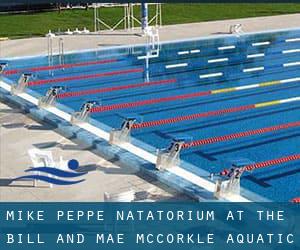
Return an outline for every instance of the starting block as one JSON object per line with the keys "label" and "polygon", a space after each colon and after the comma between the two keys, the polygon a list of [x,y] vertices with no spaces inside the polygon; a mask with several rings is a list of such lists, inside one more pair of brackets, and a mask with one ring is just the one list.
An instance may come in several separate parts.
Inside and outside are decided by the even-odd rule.
{"label": "starting block", "polygon": [[156,164],[156,169],[158,170],[165,169],[180,165],[180,152],[184,143],[191,141],[193,139],[189,136],[188,136],[180,135],[182,136],[177,136],[172,140],[171,144],[167,149],[163,149],[158,152]]}
{"label": "starting block", "polygon": [[231,168],[227,170],[224,170],[221,175],[226,177],[225,178],[219,179],[216,182],[214,196],[219,199],[221,198],[225,198],[225,199],[231,196],[241,195],[240,194],[240,179],[244,171],[243,167],[247,165],[249,165],[255,163],[245,158],[238,158],[240,159],[232,160],[231,163]]}
{"label": "starting block", "polygon": [[2,62],[0,62],[0,74],[2,74],[6,67],[7,67],[8,63]]}
{"label": "starting block", "polygon": [[12,85],[11,92],[12,95],[16,95],[24,92],[24,91],[28,85],[28,83],[30,79],[32,76],[32,74],[30,73],[23,73],[20,77],[17,84]]}
{"label": "starting block", "polygon": [[84,122],[88,122],[89,117],[92,107],[96,105],[100,105],[98,101],[87,101],[87,102],[83,104],[80,110],[80,112],[76,112],[72,115],[71,119],[71,123],[74,124],[82,123]]}
{"label": "starting block", "polygon": [[53,86],[47,91],[46,95],[40,98],[38,102],[38,106],[41,108],[45,108],[51,106],[53,106],[55,103],[56,98],[59,93],[64,90],[65,90],[65,87],[61,86]]}
{"label": "starting block", "polygon": [[130,142],[130,140],[131,130],[134,123],[138,123],[142,122],[142,118],[140,115],[134,114],[130,114],[126,116],[122,124],[120,129],[113,129],[110,133],[109,143],[112,144],[119,144],[123,143]]}
{"label": "starting block", "polygon": [[228,180],[224,180],[220,179],[216,181],[214,196],[219,199],[222,198],[227,198],[231,196],[240,195],[240,178],[241,174],[239,174],[239,176],[232,175]]}

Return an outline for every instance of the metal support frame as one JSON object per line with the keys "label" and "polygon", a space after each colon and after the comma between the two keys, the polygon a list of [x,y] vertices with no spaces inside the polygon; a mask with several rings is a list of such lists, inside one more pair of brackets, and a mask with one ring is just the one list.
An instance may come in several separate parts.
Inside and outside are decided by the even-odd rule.
{"label": "metal support frame", "polygon": [[[148,26],[152,25],[158,28],[158,27],[162,27],[162,4],[160,3],[148,3],[148,5],[155,5],[155,13],[152,17],[148,17]],[[142,24],[142,20],[138,18],[134,15],[134,6],[137,5],[141,5],[139,4],[130,4],[131,11],[130,12],[131,25],[131,29],[135,29],[136,28],[135,25],[141,26]]]}
{"label": "metal support frame", "polygon": [[72,115],[71,119],[71,123],[74,124],[82,123],[84,122],[88,122],[89,117],[92,107],[100,104],[96,101],[89,101],[85,103],[81,106],[80,112],[76,112]]}
{"label": "metal support frame", "polygon": [[131,137],[130,137],[133,124],[137,121],[137,118],[131,117],[130,118],[126,118],[122,124],[120,129],[113,129],[110,133],[109,143],[112,144],[118,144],[123,143],[130,142]]}
{"label": "metal support frame", "polygon": [[181,139],[174,139],[168,149],[164,149],[158,152],[156,165],[156,169],[160,170],[163,169],[167,169],[175,166],[179,166],[180,164],[180,152],[185,141]]}
{"label": "metal support frame", "polygon": [[64,87],[60,86],[53,86],[47,91],[46,95],[40,98],[38,102],[38,106],[41,108],[45,108],[51,106],[53,106],[55,103],[56,98],[59,93],[60,92],[65,89]]}
{"label": "metal support frame", "polygon": [[[101,25],[105,26],[103,30],[110,30],[112,31],[118,28],[123,24],[123,29],[126,30],[135,29],[137,24],[138,27],[141,27],[142,23],[141,17],[136,17],[134,14],[134,6],[141,5],[140,3],[117,4],[115,4],[95,3],[94,5],[93,3],[94,13],[94,31],[97,32],[101,31],[100,25]],[[100,15],[101,11],[101,8],[107,8],[109,7],[122,7],[124,8],[124,12],[123,17],[119,20],[114,25],[110,25],[105,22],[101,17]],[[155,5],[155,12],[154,16],[150,17],[149,18],[148,25],[154,25],[157,27],[161,27],[162,25],[162,4],[160,3],[148,3],[148,5]]]}
{"label": "metal support frame", "polygon": [[23,73],[20,77],[17,84],[12,85],[11,92],[12,95],[16,95],[24,92],[24,91],[28,85],[28,83],[30,79],[32,76],[32,74],[30,73]]}
{"label": "metal support frame", "polygon": [[[101,30],[100,26],[101,24],[107,29],[112,31],[116,29],[121,25],[123,24],[125,30],[130,28],[130,9],[129,4],[96,4],[96,3],[93,5],[94,9],[94,31],[97,32]],[[113,25],[112,26],[108,24],[102,19],[101,20],[100,11],[101,7],[122,7],[123,5],[124,10],[124,14],[122,18],[119,20]]]}
{"label": "metal support frame", "polygon": [[133,3],[129,4],[130,12],[130,18],[129,16],[131,26],[129,27],[132,29],[134,29],[136,24],[139,26],[141,26],[142,22],[141,24],[141,20],[139,20],[136,16],[135,18],[134,11],[134,6],[137,4],[131,4]]}

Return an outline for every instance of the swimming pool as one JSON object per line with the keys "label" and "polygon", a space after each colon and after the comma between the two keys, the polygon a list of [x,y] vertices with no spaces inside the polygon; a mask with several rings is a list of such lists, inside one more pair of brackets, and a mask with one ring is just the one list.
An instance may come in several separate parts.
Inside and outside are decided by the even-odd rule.
{"label": "swimming pool", "polygon": [[173,139],[185,138],[180,153],[180,167],[169,171],[190,178],[189,173],[201,177],[203,184],[211,187],[210,173],[218,173],[235,162],[246,161],[250,164],[285,158],[289,159],[278,164],[244,173],[241,179],[241,184],[247,197],[254,201],[256,196],[268,200],[287,201],[300,195],[300,111],[300,29],[293,29],[260,33],[246,34],[239,36],[230,35],[162,43],[157,54],[150,52],[148,46],[142,45],[69,53],[64,55],[62,65],[60,55],[55,55],[50,65],[47,56],[5,59],[8,64],[3,73],[3,80],[9,84],[16,83],[22,74],[26,72],[32,73],[27,89],[36,99],[44,96],[51,87],[63,87],[56,98],[56,108],[70,114],[79,111],[83,104],[89,101],[96,101],[91,110],[89,123],[103,132],[103,137],[108,140],[108,134],[112,129],[120,128],[125,118],[132,117],[137,118],[131,129],[131,144],[135,145],[132,154],[142,149],[142,154],[150,153],[146,160],[157,154],[157,150],[168,148]]}

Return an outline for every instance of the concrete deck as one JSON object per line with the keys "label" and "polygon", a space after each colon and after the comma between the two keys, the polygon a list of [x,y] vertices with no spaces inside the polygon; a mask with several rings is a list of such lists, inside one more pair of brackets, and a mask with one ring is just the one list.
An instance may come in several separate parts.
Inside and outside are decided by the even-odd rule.
{"label": "concrete deck", "polygon": [[[193,38],[202,36],[227,34],[229,30],[230,25],[239,23],[243,25],[243,30],[246,32],[262,31],[272,29],[280,29],[300,27],[300,14],[292,14],[288,15],[284,15],[268,17],[249,18],[230,20],[197,23],[176,25],[163,26],[160,30],[160,37],[161,41],[180,39]],[[139,30],[129,31],[104,31],[100,34],[91,35],[59,36],[64,38],[64,43],[65,51],[84,49],[93,49],[101,47],[116,46],[127,44],[145,43],[145,37],[142,37]],[[42,37],[26,39],[11,40],[0,42],[0,57],[28,56],[31,55],[47,54],[47,38]],[[58,51],[58,43],[58,38],[54,38],[57,40],[53,42],[54,53]]]}
{"label": "concrete deck", "polygon": [[[137,199],[168,200],[189,200],[186,196],[177,193],[149,178],[143,179],[130,169],[120,168],[117,161],[108,162],[82,146],[59,135],[48,125],[35,122],[17,109],[0,103],[0,200],[5,201],[103,201],[103,192],[116,193],[132,189],[137,192]],[[10,178],[23,175],[25,169],[31,165],[27,150],[33,147],[52,150],[56,157],[63,156],[67,161],[75,157],[84,169],[89,171],[85,182],[67,187],[60,187],[56,186],[52,189],[43,187],[33,188],[31,182],[19,182],[10,184]],[[299,27],[300,21],[300,14],[220,21],[200,23],[166,26],[160,29],[160,36],[162,41],[169,40],[189,38],[227,33],[231,24],[241,23],[246,32]],[[146,39],[137,34],[120,31],[111,32],[107,31],[99,35],[79,36],[65,36],[65,51],[83,49],[90,49],[100,47],[139,43],[143,43]],[[7,57],[46,54],[47,44],[46,38],[32,38],[30,39],[12,40],[1,42],[1,57]]]}
{"label": "concrete deck", "polygon": [[[0,201],[103,201],[104,192],[117,193],[132,190],[136,192],[137,200],[142,200],[144,199],[166,201],[175,200],[188,200],[186,196],[177,193],[149,178],[144,179],[138,176],[130,169],[120,168],[117,161],[107,161],[80,145],[61,136],[54,131],[52,127],[46,124],[40,124],[31,119],[20,110],[0,103]],[[46,150],[51,150],[57,162],[61,155],[65,160],[76,159],[80,162],[80,171],[86,171],[89,173],[84,177],[86,181],[82,183],[70,186],[55,186],[51,188],[40,182],[38,187],[33,187],[33,181],[28,181],[16,182],[10,183],[10,179],[15,177],[24,175],[24,170],[31,166],[31,162],[26,150],[34,147]]]}

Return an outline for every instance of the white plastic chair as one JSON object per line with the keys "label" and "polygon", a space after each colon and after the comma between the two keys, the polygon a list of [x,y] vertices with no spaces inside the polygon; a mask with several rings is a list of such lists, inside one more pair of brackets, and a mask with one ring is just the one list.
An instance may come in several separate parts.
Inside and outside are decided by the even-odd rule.
{"label": "white plastic chair", "polygon": [[69,29],[63,34],[68,35],[73,35],[73,32]]}
{"label": "white plastic chair", "polygon": [[[56,165],[53,159],[52,152],[50,151],[44,151],[34,148],[28,150],[28,153],[32,162],[34,168],[41,167],[51,167],[55,168],[56,166]],[[37,184],[37,180],[35,180],[34,179],[33,184],[36,188]],[[38,172],[34,172],[38,175],[40,175],[40,172],[36,171]],[[51,189],[53,185],[54,184],[50,184]],[[48,174],[49,177],[52,175]]]}
{"label": "white plastic chair", "polygon": [[80,31],[77,27],[73,32],[74,35],[77,35],[82,33],[82,31]]}
{"label": "white plastic chair", "polygon": [[50,31],[52,30],[49,30],[49,31],[45,36],[49,38],[52,38],[56,36],[55,34]]}

